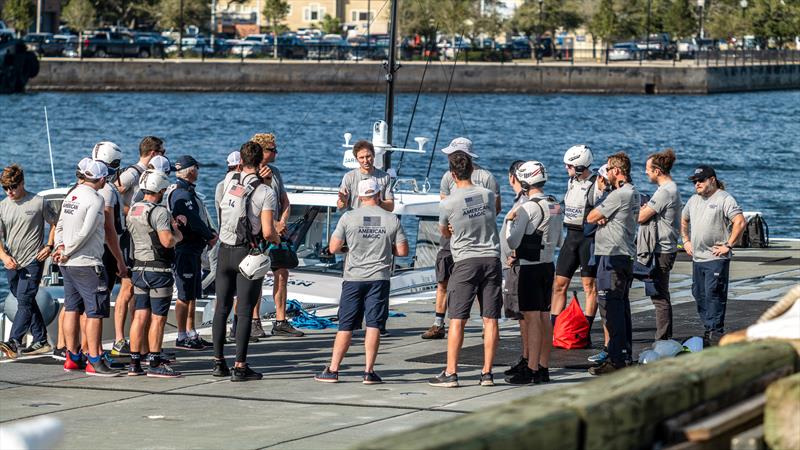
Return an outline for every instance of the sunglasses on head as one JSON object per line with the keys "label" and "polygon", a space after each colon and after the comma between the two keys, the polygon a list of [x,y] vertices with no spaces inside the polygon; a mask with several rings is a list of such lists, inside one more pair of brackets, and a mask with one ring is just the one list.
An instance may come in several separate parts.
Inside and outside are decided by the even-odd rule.
{"label": "sunglasses on head", "polygon": [[3,188],[6,191],[8,191],[16,189],[19,185],[18,183],[16,184],[4,185]]}

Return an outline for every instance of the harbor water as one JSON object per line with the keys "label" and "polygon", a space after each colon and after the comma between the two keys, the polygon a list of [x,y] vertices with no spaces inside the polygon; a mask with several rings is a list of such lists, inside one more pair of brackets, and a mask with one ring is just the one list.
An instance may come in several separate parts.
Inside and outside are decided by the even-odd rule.
{"label": "harbor water", "polygon": [[[647,154],[672,146],[679,158],[672,172],[686,201],[694,189],[687,179],[696,164],[711,164],[745,211],[762,211],[773,237],[800,237],[800,190],[795,167],[800,160],[800,91],[686,97],[688,96],[456,95],[450,96],[436,147],[442,148],[455,136],[472,138],[481,165],[493,172],[502,186],[504,207],[510,204],[513,195],[504,175],[514,159],[535,159],[544,163],[551,177],[545,190],[562,198],[567,177],[562,160],[565,149],[580,142],[592,147],[597,167],[612,153],[625,150],[633,159],[633,181],[642,192],[652,193],[654,189],[643,173]],[[60,187],[74,181],[75,166],[99,140],[110,140],[122,146],[125,166],[138,160],[138,142],[144,135],[155,135],[165,139],[168,158],[190,153],[201,162],[198,190],[210,196],[225,171],[225,156],[257,132],[275,132],[278,139],[278,165],[287,184],[337,186],[345,170],[342,166],[343,132],[351,132],[354,139],[371,138],[371,123],[383,117],[384,95],[378,90],[372,94],[136,93],[46,93],[0,96],[0,166],[18,162],[25,170],[27,189],[34,192],[53,187],[44,112],[47,106],[56,181]],[[415,147],[414,136],[425,136],[434,142],[445,95],[421,95],[406,146]],[[404,144],[415,95],[398,95],[393,143]],[[406,154],[400,168],[400,177],[416,177],[420,184],[425,180],[430,155]],[[448,163],[444,154],[435,152],[428,177],[435,193]],[[4,272],[0,278],[0,295],[5,296],[7,285]]]}

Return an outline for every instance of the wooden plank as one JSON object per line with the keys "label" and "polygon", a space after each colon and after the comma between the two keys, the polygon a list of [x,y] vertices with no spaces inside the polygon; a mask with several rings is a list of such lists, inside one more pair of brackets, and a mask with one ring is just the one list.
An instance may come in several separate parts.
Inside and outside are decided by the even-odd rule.
{"label": "wooden plank", "polygon": [[800,373],[780,380],[769,386],[766,392],[767,398],[764,420],[765,440],[770,448],[779,449],[800,449],[800,443],[800,396]]}
{"label": "wooden plank", "polygon": [[688,441],[706,441],[727,432],[748,421],[763,415],[766,397],[763,393],[753,398],[735,405],[709,417],[694,423],[684,428],[684,432]]}
{"label": "wooden plank", "polygon": [[765,450],[764,431],[763,425],[758,426],[736,435],[731,441],[731,450]]}

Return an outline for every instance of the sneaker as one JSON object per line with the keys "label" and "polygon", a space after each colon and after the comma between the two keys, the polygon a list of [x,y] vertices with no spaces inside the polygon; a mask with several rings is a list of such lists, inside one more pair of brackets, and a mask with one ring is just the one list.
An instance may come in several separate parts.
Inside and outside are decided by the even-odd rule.
{"label": "sneaker", "polygon": [[[329,366],[325,366],[322,372],[315,376],[315,380],[317,381],[331,383],[338,383],[338,371],[331,371]],[[365,374],[364,383],[367,384],[367,374]]]}
{"label": "sneaker", "polygon": [[517,373],[521,372],[524,368],[528,367],[528,362],[525,357],[521,356],[517,362],[511,366],[508,370],[504,371],[504,375],[508,376],[512,376]]}
{"label": "sneaker", "polygon": [[527,365],[520,368],[520,369],[504,378],[504,381],[509,384],[516,385],[526,385],[534,383],[534,373]]}
{"label": "sneaker", "polygon": [[589,372],[591,375],[598,376],[609,374],[614,372],[619,369],[613,365],[610,361],[604,361],[601,365],[589,368]]}
{"label": "sneaker", "polygon": [[387,337],[391,336],[390,332],[384,327],[379,330],[380,336],[381,337]]}
{"label": "sneaker", "polygon": [[85,373],[90,376],[109,377],[116,377],[120,375],[120,372],[108,366],[105,358],[101,358],[97,363],[92,363],[90,360],[86,365]]}
{"label": "sneaker", "polygon": [[80,356],[78,360],[74,361],[71,357],[72,354],[68,351],[66,351],[64,366],[63,367],[65,372],[71,372],[84,371],[86,368],[86,362],[82,354]]}
{"label": "sneaker", "polygon": [[281,336],[300,337],[304,336],[304,332],[298,330],[293,327],[288,321],[284,320],[285,321],[276,321],[272,329],[271,334],[274,336]]}
{"label": "sneaker", "polygon": [[13,339],[6,342],[0,342],[0,350],[6,357],[10,359],[14,359],[18,357],[19,348],[16,342]]}
{"label": "sneaker", "polygon": [[141,364],[136,364],[132,363],[128,366],[128,370],[127,375],[130,376],[141,376],[147,374],[141,366]]}
{"label": "sneaker", "polygon": [[52,357],[57,360],[64,361],[66,360],[66,355],[67,351],[65,346],[61,348],[57,348],[53,350]]}
{"label": "sneaker", "polygon": [[130,356],[130,348],[129,343],[124,338],[115,342],[111,350],[111,354],[116,357],[123,356]]}
{"label": "sneaker", "polygon": [[545,367],[539,366],[538,365],[538,369],[537,373],[538,373],[541,380],[541,382],[548,383],[550,382],[549,369]]}
{"label": "sneaker", "polygon": [[26,348],[22,349],[20,352],[21,356],[28,356],[49,353],[52,351],[52,348],[46,340],[42,342],[35,342]]}
{"label": "sneaker", "polygon": [[250,381],[260,380],[264,377],[262,374],[254,371],[249,367],[246,363],[244,367],[234,367],[231,376],[231,382]]}
{"label": "sneaker", "polygon": [[447,375],[444,369],[439,375],[433,378],[429,379],[428,385],[436,387],[454,388],[459,386],[458,381],[458,377],[456,373]]}
{"label": "sneaker", "polygon": [[175,347],[179,349],[195,351],[204,350],[205,346],[199,342],[192,339],[186,338],[184,339],[176,339]]}
{"label": "sneaker", "polygon": [[198,334],[194,339],[206,348],[213,348],[213,343],[205,340]]}
{"label": "sneaker", "polygon": [[182,374],[174,369],[168,364],[162,361],[158,366],[154,367],[150,367],[147,372],[147,377],[164,378],[177,378],[182,376]]}
{"label": "sneaker", "polygon": [[594,363],[601,364],[607,361],[609,356],[606,350],[602,350],[598,353],[587,358],[588,361]]}
{"label": "sneaker", "polygon": [[[382,384],[383,382],[380,376],[379,376],[373,371],[371,372],[365,372],[363,378],[363,384],[367,385],[378,384]],[[338,372],[337,375],[338,377]]]}
{"label": "sneaker", "polygon": [[111,368],[116,369],[121,369],[125,368],[125,364],[120,362],[116,362],[110,355],[110,351],[104,351],[102,355],[103,359],[106,361],[106,365]]}
{"label": "sneaker", "polygon": [[230,369],[229,369],[225,360],[214,360],[214,367],[212,372],[212,376],[217,377],[229,377],[231,374]]}
{"label": "sneaker", "polygon": [[481,375],[479,385],[482,386],[495,386],[494,379],[493,380],[493,375],[490,371],[490,373],[481,373]]}
{"label": "sneaker", "polygon": [[421,336],[422,339],[444,339],[446,335],[446,330],[444,325],[438,326],[434,324],[425,332]]}
{"label": "sneaker", "polygon": [[261,338],[265,338],[268,336],[263,329],[261,321],[258,319],[253,319],[251,327],[251,337]]}

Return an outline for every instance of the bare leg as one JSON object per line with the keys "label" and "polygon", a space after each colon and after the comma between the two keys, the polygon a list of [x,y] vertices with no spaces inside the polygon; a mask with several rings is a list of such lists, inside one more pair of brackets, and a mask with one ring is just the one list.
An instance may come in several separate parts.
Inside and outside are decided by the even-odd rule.
{"label": "bare leg", "polygon": [[195,324],[194,324],[196,308],[196,300],[188,301],[188,308],[185,328],[187,332],[195,330]]}
{"label": "bare leg", "polygon": [[88,344],[87,353],[92,357],[96,357],[102,355],[102,347],[101,343],[102,333],[102,319],[96,318],[85,318],[86,326],[86,333]]}
{"label": "bare leg", "polygon": [[65,338],[65,330],[64,326],[66,313],[65,309],[62,307],[58,317],[58,328],[56,348],[66,348],[67,346]]}
{"label": "bare leg", "polygon": [[565,309],[567,292],[570,282],[570,278],[558,275],[556,275],[554,280],[552,297],[551,302],[551,314],[556,315],[560,314]]}
{"label": "bare leg", "polygon": [[124,330],[128,312],[128,310],[132,305],[131,299],[133,298],[133,286],[130,278],[122,278],[119,292],[115,300],[114,322],[115,328],[115,342],[125,338]]}
{"label": "bare leg", "polygon": [[466,319],[454,319],[450,318],[450,328],[448,333],[447,358],[447,365],[446,370],[447,374],[452,374],[457,373],[459,353],[463,344],[464,332],[466,323]]}
{"label": "bare leg", "polygon": [[524,317],[519,320],[519,327],[521,336],[522,348],[522,353],[523,357],[527,358],[528,352],[529,351],[528,346],[528,331],[527,322]]}
{"label": "bare leg", "polygon": [[185,300],[178,299],[175,304],[175,312],[176,322],[178,333],[186,333],[187,329],[187,319],[189,312],[189,302]]}
{"label": "bare leg", "polygon": [[586,299],[585,315],[591,317],[595,317],[597,312],[598,307],[597,298],[596,279],[588,277],[582,277],[581,279]]}
{"label": "bare leg", "polygon": [[540,312],[540,318],[543,327],[542,332],[543,339],[539,361],[539,365],[545,368],[549,368],[550,354],[552,349],[553,333],[553,327],[549,317],[549,313],[544,312]]}
{"label": "bare leg", "polygon": [[87,335],[87,329],[86,318],[85,314],[80,314],[80,342],[82,350],[89,353],[89,345]]}
{"label": "bare leg", "polygon": [[525,317],[528,330],[528,367],[534,371],[538,370],[538,366],[541,355],[542,341],[543,337],[542,332],[542,325],[540,322],[540,313],[535,311],[527,311],[523,313]]}
{"label": "bare leg", "polygon": [[134,312],[134,313],[130,330],[130,348],[131,352],[140,353],[142,349],[147,349],[141,345],[144,338],[146,328],[145,327],[147,319],[146,318],[150,313],[150,309],[141,309]]}
{"label": "bare leg", "polygon": [[481,373],[491,373],[494,360],[499,341],[499,334],[498,319],[483,318],[484,339],[484,365]]}
{"label": "bare leg", "polygon": [[435,308],[435,312],[439,314],[443,314],[446,312],[447,302],[447,281],[437,283],[436,300]]}
{"label": "bare leg", "polygon": [[[286,320],[287,285],[289,274],[288,269],[274,269],[273,276],[274,274],[273,285],[273,298],[275,303],[276,315],[276,320],[281,321]],[[258,317],[257,312],[253,317]]]}
{"label": "bare leg", "polygon": [[142,339],[140,347],[140,353],[143,349],[146,353],[149,348],[149,335],[148,331],[150,324],[150,312],[142,317]]}
{"label": "bare leg", "polygon": [[339,370],[339,367],[344,356],[349,348],[352,338],[352,331],[339,331],[336,335],[333,350],[331,363],[329,367],[331,371],[335,372]]}
{"label": "bare leg", "polygon": [[380,340],[380,331],[378,328],[368,327],[366,329],[364,345],[365,345],[365,372],[374,372],[374,366],[379,348]]}
{"label": "bare leg", "polygon": [[150,314],[149,339],[149,348],[150,352],[161,352],[163,343],[164,331],[167,317]]}
{"label": "bare leg", "polygon": [[83,317],[76,311],[65,311],[59,335],[59,339],[63,339],[64,344],[70,353],[77,355],[80,351],[79,346],[81,332],[80,327],[80,317]]}

